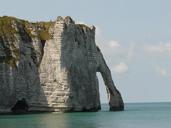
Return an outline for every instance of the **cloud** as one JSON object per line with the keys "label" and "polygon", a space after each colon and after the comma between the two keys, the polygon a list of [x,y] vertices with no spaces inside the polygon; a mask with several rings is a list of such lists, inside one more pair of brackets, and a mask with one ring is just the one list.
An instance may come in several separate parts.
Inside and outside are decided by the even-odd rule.
{"label": "cloud", "polygon": [[111,42],[110,40],[108,44],[110,48],[118,48],[122,46],[120,45],[119,41],[111,40]]}
{"label": "cloud", "polygon": [[165,42],[167,43],[161,43],[153,45],[149,45],[145,46],[144,50],[145,48],[145,51],[152,53],[171,53],[171,43],[169,42]]}
{"label": "cloud", "polygon": [[170,74],[168,70],[165,68],[158,66],[156,66],[155,69],[156,73],[162,76],[168,76]]}
{"label": "cloud", "polygon": [[99,26],[95,26],[96,28],[96,37],[97,37],[101,36],[101,32],[102,32],[101,28]]}
{"label": "cloud", "polygon": [[81,21],[76,21],[76,24],[87,24],[85,22]]}
{"label": "cloud", "polygon": [[115,51],[119,48],[121,48],[122,47],[120,42],[116,40],[111,40],[107,42],[99,42],[101,43],[97,42],[99,46],[103,48],[108,51],[114,49],[115,49]]}
{"label": "cloud", "polygon": [[134,56],[135,58],[135,56],[137,52],[136,49],[137,51],[136,46],[136,44],[135,43],[131,43],[128,49],[127,56],[126,54],[127,58],[127,61],[131,61]]}
{"label": "cloud", "polygon": [[[106,60],[108,65],[110,66],[113,71],[118,77],[122,77],[122,75],[128,71],[128,65],[133,61],[137,54],[137,46],[135,42],[125,43],[123,43],[119,41],[114,39],[107,41],[105,41],[96,36],[96,44],[98,45],[102,52]],[[96,26],[97,35],[100,35],[102,31],[101,30],[100,28]]]}
{"label": "cloud", "polygon": [[128,70],[128,66],[123,62],[118,63],[120,64],[114,65],[113,69],[116,74],[121,75],[127,72]]}

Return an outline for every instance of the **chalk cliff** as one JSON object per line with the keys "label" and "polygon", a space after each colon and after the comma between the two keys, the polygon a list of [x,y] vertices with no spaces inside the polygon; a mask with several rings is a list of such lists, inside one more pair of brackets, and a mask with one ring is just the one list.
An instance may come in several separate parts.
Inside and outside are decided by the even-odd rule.
{"label": "chalk cliff", "polygon": [[100,72],[104,80],[109,98],[110,111],[124,110],[124,106],[122,98],[119,92],[114,85],[110,71],[99,48],[95,45],[95,26],[90,27],[82,24],[77,24],[69,17],[58,17],[56,21],[52,22],[41,22],[33,23],[15,18],[9,17],[0,17],[0,113],[7,112],[16,111],[24,108],[25,111],[97,111],[101,108],[100,104],[98,78],[97,80],[96,72]]}

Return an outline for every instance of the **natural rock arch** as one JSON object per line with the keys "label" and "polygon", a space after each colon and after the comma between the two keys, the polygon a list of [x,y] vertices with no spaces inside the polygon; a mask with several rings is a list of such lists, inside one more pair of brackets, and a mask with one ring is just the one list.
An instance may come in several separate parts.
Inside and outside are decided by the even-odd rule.
{"label": "natural rock arch", "polygon": [[[40,78],[46,94],[47,88],[53,88],[51,94],[46,95],[50,100],[49,104],[57,111],[96,111],[100,109],[99,87],[96,72],[100,72],[103,78],[105,84],[108,91],[110,111],[124,110],[124,106],[122,98],[119,92],[116,88],[112,79],[110,71],[106,63],[100,50],[95,43],[95,27],[93,26],[89,27],[85,25],[80,24],[76,24],[70,17],[58,17],[54,25],[52,32],[53,38],[47,41],[44,48],[44,55],[40,67]],[[52,82],[55,80],[57,82]]]}
{"label": "natural rock arch", "polygon": [[[20,111],[23,106],[23,110],[30,111],[98,111],[101,107],[100,105],[99,88],[96,72],[100,72],[102,76],[108,91],[110,110],[112,111],[119,110],[123,110],[124,106],[122,98],[115,86],[110,72],[100,50],[96,45],[95,40],[95,27],[82,24],[77,24],[69,17],[58,17],[56,21],[52,22],[41,22],[33,23],[15,18],[11,17],[0,17],[0,22],[3,28],[10,27],[10,31],[4,31],[0,29],[0,81],[0,113],[15,111],[18,107]],[[23,96],[27,102],[20,101]],[[21,102],[21,109],[19,106]],[[29,107],[27,110],[27,104]]]}
{"label": "natural rock arch", "polygon": [[100,50],[98,50],[99,52],[100,60],[99,58],[100,63],[99,61],[99,67],[97,69],[97,73],[98,71],[101,75],[103,79],[104,83],[106,87],[109,103],[110,111],[120,111],[124,110],[124,105],[123,100],[120,93],[115,86],[114,81],[113,83],[112,76],[110,70],[105,61],[102,54],[101,54]]}

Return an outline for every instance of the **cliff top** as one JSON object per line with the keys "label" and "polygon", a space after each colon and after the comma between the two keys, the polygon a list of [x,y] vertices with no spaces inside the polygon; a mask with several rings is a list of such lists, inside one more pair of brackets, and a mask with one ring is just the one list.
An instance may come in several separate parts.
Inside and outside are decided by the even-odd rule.
{"label": "cliff top", "polygon": [[51,21],[47,22],[29,22],[29,21],[16,18],[15,17],[3,16],[4,17],[0,17],[0,38],[4,38],[5,37],[10,38],[10,39],[14,37],[15,34],[19,33],[19,29],[18,31],[17,28],[22,28],[23,30],[23,31],[27,32],[28,35],[32,37],[35,36],[32,33],[32,32],[34,29],[34,28],[38,30],[37,33],[38,33],[38,37],[42,40],[46,40],[50,38],[50,36],[48,32],[49,29],[51,25],[53,25],[54,22]]}
{"label": "cliff top", "polygon": [[[51,21],[43,22],[45,21],[37,22],[30,22],[26,20],[20,19],[14,17],[6,16],[2,16],[4,17],[0,17],[0,39],[8,38],[9,39],[13,40],[15,38],[15,34],[20,33],[20,30],[18,29],[22,29],[22,31],[24,31],[31,37],[37,36],[40,40],[47,40],[51,38],[51,36],[49,32],[49,28],[54,25],[55,22],[69,24],[75,24],[74,19],[73,21],[72,18],[68,16],[64,17],[58,16],[56,20],[57,21]],[[93,26],[88,26],[84,24],[76,24],[79,27],[83,29],[90,30],[95,30],[95,27]],[[32,34],[36,31],[37,35]]]}

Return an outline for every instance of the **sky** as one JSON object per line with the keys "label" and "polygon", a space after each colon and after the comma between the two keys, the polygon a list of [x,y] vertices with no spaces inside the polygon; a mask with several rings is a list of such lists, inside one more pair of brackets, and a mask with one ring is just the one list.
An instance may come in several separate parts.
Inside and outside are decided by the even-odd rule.
{"label": "sky", "polygon": [[[112,76],[116,86],[120,91],[123,97],[124,102],[167,102],[171,101],[171,58],[171,6],[171,0],[69,0],[4,0],[0,0],[0,16],[6,15],[13,16],[31,21],[44,21],[55,20],[57,16],[70,16],[78,23],[83,23],[96,26],[96,42],[102,51],[108,65],[111,70]],[[105,87],[100,74],[97,73],[100,83],[100,95],[102,103],[106,103],[107,99]]]}

